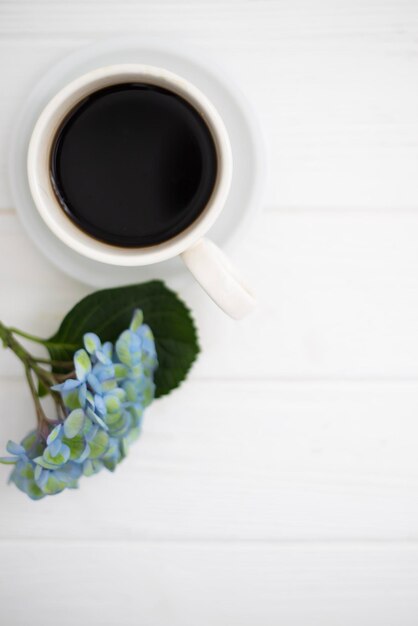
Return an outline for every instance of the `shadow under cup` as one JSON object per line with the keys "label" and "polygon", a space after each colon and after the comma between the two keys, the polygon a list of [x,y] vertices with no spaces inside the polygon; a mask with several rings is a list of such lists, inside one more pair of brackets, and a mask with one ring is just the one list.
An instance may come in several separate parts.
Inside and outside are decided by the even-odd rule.
{"label": "shadow under cup", "polygon": [[218,165],[216,146],[210,130],[200,113],[183,97],[163,87],[141,82],[126,82],[97,90],[83,99],[68,113],[55,134],[50,153],[50,177],[54,192],[62,209],[77,227],[97,240],[123,248],[148,247],[168,241],[189,227],[201,214],[207,205],[216,184]]}

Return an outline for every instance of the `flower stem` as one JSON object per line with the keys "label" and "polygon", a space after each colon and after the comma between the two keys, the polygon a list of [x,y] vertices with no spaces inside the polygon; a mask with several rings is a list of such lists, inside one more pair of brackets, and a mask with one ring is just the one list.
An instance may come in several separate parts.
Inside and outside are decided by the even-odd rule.
{"label": "flower stem", "polygon": [[9,327],[8,330],[12,333],[16,334],[29,340],[43,345],[46,343],[46,340],[20,330],[14,327]]}
{"label": "flower stem", "polygon": [[26,365],[31,361],[32,357],[23,347],[13,336],[11,329],[6,327],[1,321],[0,323],[0,338],[3,342],[4,346],[10,348],[22,362]]}
{"label": "flower stem", "polygon": [[37,361],[16,339],[13,335],[13,329],[7,327],[0,321],[0,338],[3,342],[4,346],[10,348],[22,362],[26,368],[29,368],[34,371],[40,381],[42,381],[47,387],[58,382],[52,373],[38,365]]}
{"label": "flower stem", "polygon": [[66,415],[66,410],[64,404],[60,395],[56,393],[52,393],[51,395],[55,404],[57,415],[58,421],[64,422]]}
{"label": "flower stem", "polygon": [[34,360],[36,363],[47,364],[53,366],[51,367],[64,368],[73,368],[73,362],[71,361],[62,361],[52,360],[45,358],[41,358],[35,357]]}
{"label": "flower stem", "polygon": [[38,343],[44,343],[44,341],[16,329],[7,327],[0,321],[0,339],[7,348],[11,349],[24,365],[26,377],[28,382],[35,406],[39,433],[43,438],[47,438],[54,422],[49,421],[44,411],[40,401],[33,377],[33,373],[52,396],[56,407],[58,421],[62,421],[65,417],[65,408],[60,397],[52,392],[50,388],[53,385],[73,375],[71,374],[55,374],[42,367],[39,363],[46,363],[52,367],[56,364],[61,367],[66,368],[73,367],[71,362],[56,362],[45,359],[39,359],[31,355],[21,344],[15,337],[15,333]]}
{"label": "flower stem", "polygon": [[37,418],[38,427],[38,431],[45,440],[48,436],[50,431],[50,425],[48,420],[45,414],[37,393],[32,376],[31,371],[29,366],[26,366],[25,369],[26,376],[31,392],[35,406]]}
{"label": "flower stem", "polygon": [[75,371],[72,369],[69,373],[65,374],[54,374],[56,381],[61,382],[59,383],[64,382],[68,379],[74,378],[75,376]]}

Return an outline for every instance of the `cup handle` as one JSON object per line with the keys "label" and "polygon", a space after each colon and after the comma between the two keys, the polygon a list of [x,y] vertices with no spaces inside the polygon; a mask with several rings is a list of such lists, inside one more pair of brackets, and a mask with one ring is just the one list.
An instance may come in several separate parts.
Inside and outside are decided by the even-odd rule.
{"label": "cup handle", "polygon": [[248,315],[256,306],[256,301],[254,296],[234,269],[226,255],[210,240],[203,238],[181,254],[183,261],[198,282],[216,304],[229,316],[237,320],[242,319]]}

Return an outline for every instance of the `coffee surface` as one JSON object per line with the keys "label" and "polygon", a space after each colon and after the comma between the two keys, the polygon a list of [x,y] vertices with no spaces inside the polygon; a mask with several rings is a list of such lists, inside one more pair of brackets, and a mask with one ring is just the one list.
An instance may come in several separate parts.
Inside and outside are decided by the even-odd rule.
{"label": "coffee surface", "polygon": [[203,211],[214,187],[217,169],[216,150],[210,131],[199,113],[184,99],[169,91],[155,86],[136,83],[115,86],[98,91],[78,104],[64,121],[56,136],[51,154],[51,180],[58,199],[64,211],[80,228],[97,239],[122,247],[136,247],[153,245],[168,240],[187,228]]}

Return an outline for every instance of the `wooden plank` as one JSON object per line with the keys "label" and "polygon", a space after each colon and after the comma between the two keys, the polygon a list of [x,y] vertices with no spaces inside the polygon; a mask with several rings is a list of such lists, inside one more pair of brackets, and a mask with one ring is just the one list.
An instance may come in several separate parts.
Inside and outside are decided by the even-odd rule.
{"label": "wooden plank", "polygon": [[149,0],[142,2],[99,3],[93,2],[2,2],[0,6],[1,59],[0,64],[4,88],[0,101],[0,208],[11,208],[12,202],[6,178],[6,166],[10,143],[10,128],[19,104],[42,72],[64,54],[100,37],[109,37],[120,33],[175,38],[200,49],[228,70],[252,100],[261,120],[267,140],[271,173],[266,195],[266,205],[282,208],[357,208],[418,209],[418,193],[415,181],[418,164],[418,127],[416,117],[418,94],[415,77],[418,46],[418,4],[412,0],[402,2],[373,0],[338,3],[326,0],[312,4],[306,0],[291,3],[266,0],[255,2],[155,2]]}
{"label": "wooden plank", "polygon": [[314,547],[308,546],[285,547],[272,545],[251,546],[143,544],[133,543],[87,544],[77,543],[42,543],[0,544],[0,559],[8,565],[0,570],[0,620],[11,626],[52,626],[58,622],[63,626],[71,626],[75,623],[111,626],[117,622],[126,626],[167,626],[191,626],[195,624],[226,626],[252,626],[261,622],[264,626],[309,624],[313,626],[369,626],[374,623],[383,626],[415,626],[418,618],[416,583],[418,572],[418,551],[416,546],[369,547],[365,546]]}
{"label": "wooden plank", "polygon": [[0,47],[0,68],[5,80],[5,86],[0,96],[0,210],[10,210],[14,205],[11,194],[8,171],[13,132],[15,127],[20,110],[24,105],[31,91],[39,79],[51,66],[78,46],[83,45],[87,40],[64,37],[50,43],[43,38],[35,42],[13,39],[6,41],[1,36]]}
{"label": "wooden plank", "polygon": [[[170,0],[144,0],[139,4],[133,0],[123,0],[116,5],[111,1],[90,0],[90,2],[61,0],[55,1],[37,0],[36,6],[29,0],[3,0],[1,7],[1,32],[9,36],[41,34],[77,34],[115,31],[118,27],[129,33],[141,26],[141,20],[159,26],[160,30],[173,32],[173,25],[177,25],[186,30],[191,23],[209,37],[213,35],[213,28],[217,23],[223,30],[236,23],[235,38],[244,33],[250,41],[248,26],[253,26],[255,36],[266,35],[285,35],[288,40],[297,34],[305,40],[326,35],[335,39],[355,35],[377,37],[384,34],[388,36],[398,35],[398,39],[405,40],[417,25],[418,15],[414,0],[389,1],[379,0],[354,0],[349,4],[323,0],[314,6],[307,0],[297,0],[291,3],[273,0],[242,1],[214,0],[179,0],[175,4]],[[80,13],[91,21],[76,21]],[[406,31],[396,32],[396,27],[404,26]],[[134,23],[124,22],[128,15]]]}
{"label": "wooden plank", "polygon": [[[61,312],[67,310],[84,295],[91,290],[68,278],[53,267],[33,245],[24,232],[14,213],[0,215],[0,283],[1,287],[0,300],[0,314],[3,322],[15,326],[29,326],[41,336],[50,336],[58,326]],[[21,366],[10,353],[0,350],[0,373],[16,374],[21,372]],[[52,295],[60,312],[58,316],[54,305],[51,309],[49,305]]]}
{"label": "wooden plank", "polygon": [[[418,460],[416,452],[418,433],[418,384],[356,385],[247,383],[190,383],[170,397],[154,403],[147,413],[142,437],[114,475],[105,472],[83,481],[80,489],[35,503],[6,483],[9,468],[0,466],[0,497],[3,513],[0,517],[0,539],[57,539],[75,538],[87,540],[264,540],[367,540],[418,539]],[[23,381],[10,379],[0,383],[0,404],[3,408],[0,423],[1,451],[9,438],[18,439],[34,426],[34,418],[30,398]]]}
{"label": "wooden plank", "polygon": [[[227,379],[361,379],[418,378],[418,215],[408,213],[380,214],[371,212],[337,215],[327,212],[313,215],[308,212],[284,213],[267,212],[260,216],[244,243],[233,251],[233,259],[256,289],[259,301],[258,311],[242,323],[232,321],[219,311],[193,281],[187,278],[170,282],[192,308],[197,319],[203,351],[193,371],[193,378]],[[4,322],[43,336],[52,335],[66,311],[90,289],[77,283],[53,268],[32,246],[13,215],[3,215],[0,219],[0,312]],[[0,374],[17,374],[22,370],[13,355],[0,350]]]}

